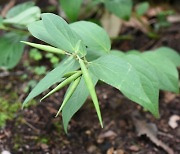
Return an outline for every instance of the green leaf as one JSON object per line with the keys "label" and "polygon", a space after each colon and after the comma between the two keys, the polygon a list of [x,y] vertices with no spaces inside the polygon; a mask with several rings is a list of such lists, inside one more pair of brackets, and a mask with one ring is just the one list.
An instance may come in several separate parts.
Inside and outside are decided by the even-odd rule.
{"label": "green leaf", "polygon": [[149,3],[147,2],[143,2],[139,4],[138,4],[136,8],[136,11],[137,15],[141,16],[145,14],[149,8]]}
{"label": "green leaf", "polygon": [[81,77],[79,77],[74,81],[72,82],[68,89],[66,93],[63,101],[56,115],[56,117],[57,117],[63,108],[64,106],[68,101],[74,92],[78,85],[80,81]]}
{"label": "green leaf", "polygon": [[[61,17],[54,14],[49,13],[45,13],[43,14],[42,15],[42,20],[45,28],[48,33],[53,41],[58,43],[58,48],[62,49],[69,52],[74,53],[76,45],[81,38],[72,30],[71,30],[69,26],[64,19],[61,18]],[[81,45],[79,49],[79,54],[81,57],[86,55],[86,49],[82,42]]]}
{"label": "green leaf", "polygon": [[155,52],[146,52],[142,54],[142,57],[152,65],[156,70],[159,81],[159,85],[160,89],[168,91],[176,92],[177,93],[179,92],[178,83],[178,73],[176,67],[168,58],[164,57],[161,55]]}
{"label": "green leaf", "polygon": [[[73,115],[80,109],[85,102],[89,94],[89,90],[87,88],[84,77],[83,75],[77,87],[74,92],[70,98],[64,106],[62,110],[62,114],[64,129],[67,134],[67,130],[68,124]],[[92,77],[93,85],[95,86],[98,80],[95,76],[90,73],[91,77]]]}
{"label": "green leaf", "polygon": [[42,59],[42,55],[40,51],[34,48],[32,48],[29,52],[30,59],[31,58],[35,60],[38,61]]}
{"label": "green leaf", "polygon": [[88,61],[92,61],[99,58],[100,57],[107,54],[108,53],[98,51],[96,50],[91,50],[87,48],[87,53],[86,58]]}
{"label": "green leaf", "polygon": [[46,74],[46,67],[44,66],[38,66],[40,67],[36,67],[35,66],[34,71],[37,75],[42,75]]}
{"label": "green leaf", "polygon": [[63,76],[65,74],[71,71],[73,71],[79,68],[79,65],[77,61],[71,57],[67,59],[66,59],[60,63],[57,67],[46,75],[36,86],[31,92],[28,96],[23,103],[23,106],[27,104],[26,103],[49,88],[56,83],[62,81],[64,79]]}
{"label": "green leaf", "polygon": [[14,32],[10,32],[8,33],[7,33],[1,37],[0,38],[0,67],[5,67],[9,69],[10,69],[16,66],[18,62],[19,62],[21,57],[24,50],[24,46],[26,45],[20,43],[21,39],[22,40],[26,41],[28,37],[20,34],[12,33]]}
{"label": "green leaf", "polygon": [[170,48],[166,47],[162,47],[160,48],[159,48],[155,50],[154,51],[159,54],[163,56],[164,56],[170,60],[171,60],[172,63],[174,63],[174,65],[178,67],[179,65],[180,67],[180,55],[174,50]]}
{"label": "green leaf", "polygon": [[105,6],[108,10],[117,16],[123,19],[128,20],[130,18],[132,10],[133,3],[132,0],[104,0]]}
{"label": "green leaf", "polygon": [[81,5],[83,1],[84,0],[59,0],[61,8],[63,9],[66,15],[71,22],[73,22],[77,20],[80,10]]}
{"label": "green leaf", "polygon": [[149,99],[151,101],[147,102],[139,102],[140,106],[141,105],[152,113],[155,117],[159,117],[159,113],[158,109],[159,105],[158,100],[159,102],[159,81],[157,76],[156,71],[152,65],[151,65],[140,57],[141,56],[135,55],[128,55],[124,57],[133,67],[136,71],[140,79],[141,84],[144,91],[146,95]]}
{"label": "green leaf", "polygon": [[17,15],[10,18],[5,19],[3,22],[3,23],[8,24],[16,24],[18,25],[25,26],[39,19],[40,18],[40,14],[41,12],[39,7],[34,6],[30,8],[29,8],[18,14]]}
{"label": "green leaf", "polygon": [[113,55],[121,57],[125,56],[125,53],[121,51],[117,50],[111,50],[110,54]]}
{"label": "green leaf", "polygon": [[3,24],[3,19],[0,15],[0,29],[4,27]]}
{"label": "green leaf", "polygon": [[108,53],[109,52],[111,47],[111,43],[108,35],[105,30],[96,24],[91,22],[85,21],[81,21],[70,24],[70,28],[76,32],[82,39],[85,44],[90,50],[94,50],[95,51]]}
{"label": "green leaf", "polygon": [[136,50],[128,50],[130,51],[126,52],[126,54],[129,54],[132,55],[130,54],[139,55],[142,53],[140,51]]}
{"label": "green leaf", "polygon": [[53,46],[58,48],[59,46],[58,42],[53,40],[53,38],[49,35],[44,26],[42,20],[38,21],[32,23],[28,25],[28,29],[32,35],[36,38],[45,42]]}
{"label": "green leaf", "polygon": [[82,73],[84,77],[86,85],[89,91],[95,107],[99,120],[100,123],[102,128],[103,128],[102,117],[101,118],[101,113],[98,100],[96,93],[95,88],[93,84],[93,82],[89,73],[88,69],[87,69],[85,64],[84,64],[83,60],[79,59],[80,66],[82,71]]}
{"label": "green leaf", "polygon": [[[102,57],[101,57],[90,64],[89,68],[92,72],[94,74],[102,81],[118,89],[126,96],[131,100],[141,105],[147,109],[151,112],[156,116],[158,116],[158,110],[157,101],[155,102],[151,102],[150,98],[149,100],[150,95],[155,93],[155,89],[152,93],[148,90],[151,88],[153,89],[152,85],[148,86],[147,87],[146,82],[150,83],[149,79],[145,76],[141,75],[141,77],[140,78],[140,73],[138,73],[136,69],[141,69],[139,65],[142,63],[138,64],[135,70],[134,66],[123,57],[123,58],[112,55],[107,55]],[[154,95],[152,100],[157,99]],[[155,103],[156,105],[153,104]]]}
{"label": "green leaf", "polygon": [[6,15],[6,18],[11,18],[16,16],[26,10],[34,6],[36,4],[34,2],[30,1],[28,2],[22,3],[18,5],[15,6],[8,11]]}
{"label": "green leaf", "polygon": [[57,85],[59,86],[57,86],[53,89],[40,100],[41,101],[46,98],[50,96],[51,95],[64,87],[75,80],[76,79],[81,75],[81,72],[78,72],[74,74],[63,81],[59,84]]}

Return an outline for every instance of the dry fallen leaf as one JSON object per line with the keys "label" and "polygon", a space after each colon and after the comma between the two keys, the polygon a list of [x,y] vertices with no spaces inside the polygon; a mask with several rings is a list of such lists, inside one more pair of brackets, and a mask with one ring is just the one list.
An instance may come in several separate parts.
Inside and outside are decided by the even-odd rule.
{"label": "dry fallen leaf", "polygon": [[0,15],[3,17],[5,17],[8,11],[15,5],[16,1],[17,0],[12,0],[8,2],[2,10]]}
{"label": "dry fallen leaf", "polygon": [[165,92],[164,95],[164,100],[166,103],[170,103],[172,101],[176,98],[176,94],[169,92]]}
{"label": "dry fallen leaf", "polygon": [[173,15],[167,17],[168,22],[173,23],[175,23],[180,22],[180,14],[177,14]]}
{"label": "dry fallen leaf", "polygon": [[178,127],[178,121],[180,121],[180,116],[176,115],[172,115],[169,119],[169,122],[168,123],[170,127],[174,129]]}
{"label": "dry fallen leaf", "polygon": [[157,138],[158,130],[155,124],[151,123],[148,123],[143,120],[142,119],[139,113],[138,112],[134,112],[132,115],[132,117],[134,124],[135,125],[138,136],[146,135],[153,143],[159,147],[160,147],[165,150],[168,154],[174,154],[174,153],[173,149],[172,149],[160,140]]}
{"label": "dry fallen leaf", "polygon": [[105,30],[106,30],[110,37],[115,38],[113,37],[117,37],[120,32],[122,26],[122,22],[123,23],[121,19],[112,14],[110,14],[110,13],[106,11],[102,17],[101,20],[102,25]]}

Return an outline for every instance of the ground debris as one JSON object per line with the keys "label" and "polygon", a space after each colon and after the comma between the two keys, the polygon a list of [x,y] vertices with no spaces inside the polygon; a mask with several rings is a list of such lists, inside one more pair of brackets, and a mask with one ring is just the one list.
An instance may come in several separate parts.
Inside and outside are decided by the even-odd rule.
{"label": "ground debris", "polygon": [[109,148],[106,153],[107,154],[124,154],[124,150],[120,149],[115,150],[114,147]]}
{"label": "ground debris", "polygon": [[120,32],[122,25],[123,22],[119,18],[114,15],[109,13],[109,12],[106,11],[103,15],[101,19],[101,23],[102,23],[104,29],[106,30],[110,37],[117,37]]}
{"label": "ground debris", "polygon": [[178,127],[178,121],[180,121],[180,116],[176,115],[172,115],[169,119],[169,122],[168,123],[171,128],[174,129]]}
{"label": "ground debris", "polygon": [[12,154],[8,151],[5,150],[0,153],[2,154]]}
{"label": "ground debris", "polygon": [[137,145],[133,145],[128,148],[132,151],[135,151],[136,152],[140,150],[138,146]]}
{"label": "ground debris", "polygon": [[95,145],[91,145],[87,148],[87,152],[91,154],[92,153],[98,153],[99,150],[98,149]]}
{"label": "ground debris", "polygon": [[108,149],[106,154],[114,154],[114,148],[113,147],[109,149]]}
{"label": "ground debris", "polygon": [[106,132],[99,135],[97,141],[98,143],[102,143],[104,140],[105,139],[110,139],[110,140],[114,139],[117,135],[114,131],[110,130]]}
{"label": "ground debris", "polygon": [[146,135],[156,146],[160,147],[165,150],[168,154],[174,154],[174,153],[173,149],[172,149],[160,140],[157,138],[158,130],[155,124],[151,123],[147,123],[146,121],[142,120],[141,116],[138,112],[134,112],[132,115],[132,117],[134,124],[135,125],[138,136]]}

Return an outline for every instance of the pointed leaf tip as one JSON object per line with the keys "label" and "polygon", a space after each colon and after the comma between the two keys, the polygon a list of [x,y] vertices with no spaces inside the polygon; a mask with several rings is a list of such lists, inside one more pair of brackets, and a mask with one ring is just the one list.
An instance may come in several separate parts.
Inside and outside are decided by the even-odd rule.
{"label": "pointed leaf tip", "polygon": [[93,102],[98,116],[99,121],[101,125],[101,127],[103,127],[102,118],[100,109],[98,100],[94,86],[91,78],[89,74],[88,70],[85,65],[83,61],[83,59],[82,61],[79,57],[79,61],[80,65],[85,81],[87,87],[91,96]]}
{"label": "pointed leaf tip", "polygon": [[73,81],[81,75],[81,72],[78,72],[74,74],[63,81],[56,87],[47,94],[41,99],[41,101],[54,93],[61,89],[65,86],[72,82]]}
{"label": "pointed leaf tip", "polygon": [[63,108],[64,106],[68,101],[74,92],[80,81],[81,77],[79,77],[74,81],[73,82],[68,89],[65,95],[65,97],[62,104],[61,104],[60,108],[57,113],[55,117],[57,117]]}

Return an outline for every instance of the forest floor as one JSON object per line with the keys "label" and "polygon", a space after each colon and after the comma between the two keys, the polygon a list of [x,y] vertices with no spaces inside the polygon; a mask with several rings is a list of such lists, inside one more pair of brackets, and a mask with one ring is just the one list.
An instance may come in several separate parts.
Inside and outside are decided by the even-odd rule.
{"label": "forest floor", "polygon": [[[14,117],[6,122],[6,126],[0,129],[0,151],[7,150],[14,154],[32,154],[85,154],[91,153],[94,154],[101,154],[105,153],[110,154],[128,154],[132,153],[137,154],[163,154],[168,152],[177,154],[180,153],[180,127],[173,128],[175,124],[171,122],[180,114],[180,95],[162,91],[160,93],[159,105],[160,113],[160,118],[158,119],[154,118],[150,113],[145,111],[138,105],[124,97],[119,91],[107,85],[99,83],[96,88],[100,102],[102,115],[104,124],[104,128],[102,129],[99,124],[92,102],[89,98],[84,105],[75,115],[71,121],[69,127],[68,134],[64,133],[61,116],[55,119],[55,115],[65,92],[64,90],[59,92],[45,100],[43,103],[38,103],[40,97],[33,101],[31,105],[23,110],[20,110],[21,106],[19,105]],[[180,51],[180,23],[176,23],[161,32],[161,37],[158,39],[151,39],[145,34],[138,30],[132,29],[127,29],[124,34],[130,33],[134,39],[130,40],[116,40],[113,44],[114,48],[125,51],[132,49],[147,50],[163,46],[171,47],[177,51]],[[26,95],[23,91],[24,86],[32,78],[39,80],[39,77],[31,75],[24,81],[17,72],[23,73],[27,73],[26,69],[23,65],[19,64],[10,74],[0,78],[0,101],[7,101],[13,104],[22,102]],[[27,58],[25,54],[24,58]]]}

